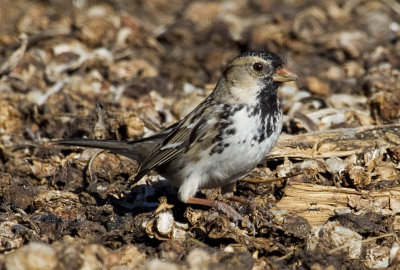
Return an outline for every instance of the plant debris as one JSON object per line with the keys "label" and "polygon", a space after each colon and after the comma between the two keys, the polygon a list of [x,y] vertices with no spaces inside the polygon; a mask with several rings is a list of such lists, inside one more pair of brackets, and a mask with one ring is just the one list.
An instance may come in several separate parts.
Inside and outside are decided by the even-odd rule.
{"label": "plant debris", "polygon": [[[234,1],[159,1],[51,1],[3,0],[0,20],[0,268],[9,269],[361,269],[399,267],[400,195],[400,4],[397,0],[367,1],[348,0],[320,1],[264,1],[256,0]],[[227,201],[254,225],[252,229],[240,222],[236,223],[214,209],[184,204],[178,200],[176,191],[166,180],[151,172],[130,189],[129,184],[139,165],[134,161],[106,151],[55,147],[47,142],[55,139],[79,137],[127,140],[149,135],[185,116],[211,92],[224,66],[235,56],[246,49],[268,49],[283,57],[300,79],[282,86],[278,93],[284,114],[284,129],[277,145],[258,167],[237,184],[235,194],[255,202],[261,209]],[[223,200],[218,190],[204,190],[198,195]]]}

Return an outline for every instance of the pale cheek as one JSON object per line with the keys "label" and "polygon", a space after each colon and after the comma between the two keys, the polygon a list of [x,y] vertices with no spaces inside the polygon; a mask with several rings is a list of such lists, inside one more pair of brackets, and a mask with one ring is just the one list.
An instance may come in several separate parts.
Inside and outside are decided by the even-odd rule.
{"label": "pale cheek", "polygon": [[256,82],[247,80],[249,81],[244,81],[241,83],[231,88],[231,93],[241,101],[241,102],[246,103],[249,105],[254,104],[252,103],[256,102],[256,97],[260,91],[261,90],[259,86]]}

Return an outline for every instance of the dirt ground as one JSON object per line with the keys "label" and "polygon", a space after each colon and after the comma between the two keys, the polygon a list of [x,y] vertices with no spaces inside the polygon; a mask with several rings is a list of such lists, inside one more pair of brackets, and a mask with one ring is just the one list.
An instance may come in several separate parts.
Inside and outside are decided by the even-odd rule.
{"label": "dirt ground", "polygon": [[[342,269],[399,268],[400,226],[400,2],[396,0],[327,0],[321,1],[299,0],[180,1],[176,0],[119,1],[64,0],[2,0],[0,12],[0,269]],[[237,185],[235,194],[252,200],[268,211],[261,211],[232,202],[227,202],[253,223],[255,228],[249,228],[210,208],[185,205],[178,200],[176,190],[155,173],[150,173],[131,189],[127,188],[139,165],[134,161],[105,151],[53,146],[50,140],[79,137],[126,140],[148,135],[183,117],[211,92],[223,68],[234,57],[247,49],[268,49],[282,56],[290,69],[299,74],[300,80],[280,87],[279,94],[284,115],[284,128],[278,144],[258,167]],[[207,190],[198,195],[223,200],[218,190]]]}

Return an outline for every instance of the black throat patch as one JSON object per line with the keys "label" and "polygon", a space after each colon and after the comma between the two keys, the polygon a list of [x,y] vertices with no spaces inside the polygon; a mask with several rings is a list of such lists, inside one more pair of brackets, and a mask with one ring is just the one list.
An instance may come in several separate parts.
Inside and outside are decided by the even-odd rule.
{"label": "black throat patch", "polygon": [[272,82],[272,84],[267,85],[259,94],[257,97],[258,101],[257,105],[249,111],[249,117],[253,117],[259,115],[261,123],[258,130],[259,134],[253,139],[260,143],[269,138],[276,129],[276,125],[280,114],[280,108],[278,99],[276,94],[276,90],[271,90],[272,88],[277,89],[278,85],[273,85],[276,83]]}

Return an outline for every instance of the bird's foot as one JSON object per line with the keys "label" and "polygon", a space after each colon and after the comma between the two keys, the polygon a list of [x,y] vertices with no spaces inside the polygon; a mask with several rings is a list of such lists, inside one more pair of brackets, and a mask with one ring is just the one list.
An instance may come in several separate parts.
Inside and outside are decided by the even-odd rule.
{"label": "bird's foot", "polygon": [[257,211],[262,214],[263,218],[263,221],[269,225],[272,226],[271,221],[272,223],[273,217],[269,211],[268,212],[268,207],[264,207],[257,203],[252,200],[251,200],[241,197],[234,195],[230,195],[227,199],[243,204],[248,206],[250,210],[254,213],[257,213]]}
{"label": "bird's foot", "polygon": [[186,203],[191,204],[203,205],[215,208],[217,210],[225,214],[235,222],[240,221],[241,221],[245,224],[247,228],[251,229],[253,231],[255,230],[254,226],[249,220],[238,213],[234,208],[223,202],[215,200],[204,199],[200,198],[192,198],[194,197],[187,199]]}

